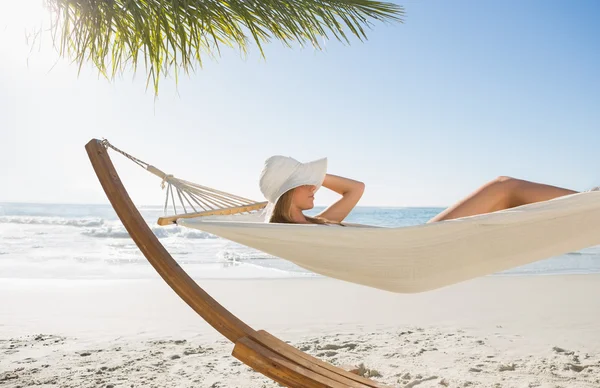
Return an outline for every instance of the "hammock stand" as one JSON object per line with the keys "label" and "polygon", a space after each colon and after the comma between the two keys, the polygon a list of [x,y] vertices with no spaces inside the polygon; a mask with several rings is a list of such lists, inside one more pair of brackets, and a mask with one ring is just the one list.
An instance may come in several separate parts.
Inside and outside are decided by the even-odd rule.
{"label": "hammock stand", "polygon": [[[180,218],[208,215],[245,213],[261,209],[265,206],[264,202],[256,202],[179,180],[115,148],[106,141],[91,139],[85,147],[94,170],[112,206],[129,234],[143,254],[167,284],[195,311],[209,324],[234,344],[232,355],[239,360],[258,372],[285,386],[295,388],[342,388],[346,387],[361,388],[390,388],[382,384],[336,367],[301,351],[263,330],[254,330],[222,306],[199,286],[176,262],[152,232],[131,200],[108,154],[109,146],[161,178],[168,184],[174,209],[173,185],[182,204],[186,202],[191,206],[193,201],[183,195],[193,193],[202,210],[169,217],[164,217],[159,220],[160,225],[169,224]],[[229,207],[222,206],[229,203]]]}

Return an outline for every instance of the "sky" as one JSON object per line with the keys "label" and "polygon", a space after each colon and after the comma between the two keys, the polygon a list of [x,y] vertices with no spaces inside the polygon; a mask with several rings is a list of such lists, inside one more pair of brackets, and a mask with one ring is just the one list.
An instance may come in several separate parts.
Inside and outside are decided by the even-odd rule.
{"label": "sky", "polygon": [[[304,162],[327,156],[330,173],[364,181],[367,187],[359,206],[448,206],[496,176],[505,175],[581,190],[600,184],[600,164],[597,157],[600,138],[600,2],[594,0],[573,2],[540,0],[476,1],[398,1],[405,9],[404,23],[374,24],[365,43],[353,39],[350,45],[327,40],[323,51],[295,46],[290,49],[275,40],[265,46],[266,60],[254,49],[244,58],[235,50],[226,48],[218,59],[206,59],[203,68],[188,76],[163,79],[158,98],[146,86],[144,73],[126,73],[112,82],[98,75],[92,66],[86,64],[79,75],[77,66],[59,57],[49,41],[33,46],[25,40],[25,30],[46,15],[36,0],[24,0],[2,8],[0,30],[0,202],[108,203],[83,148],[91,138],[106,138],[119,147],[175,176],[256,200],[263,200],[257,182],[264,160],[274,154],[288,155]],[[159,180],[116,154],[113,159],[136,204],[160,205],[164,199]],[[326,205],[338,196],[324,188],[315,196],[317,205]]]}

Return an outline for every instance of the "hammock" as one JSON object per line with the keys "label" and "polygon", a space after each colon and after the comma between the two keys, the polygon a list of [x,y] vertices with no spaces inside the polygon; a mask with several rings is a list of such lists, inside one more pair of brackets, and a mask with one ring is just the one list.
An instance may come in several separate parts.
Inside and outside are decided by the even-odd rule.
{"label": "hammock", "polygon": [[[119,150],[106,141],[105,145],[117,150],[159,177],[167,184],[165,211],[171,197],[173,210],[177,212],[173,188],[185,213],[162,217],[157,221],[162,225],[174,222],[181,226],[198,229],[287,260],[318,274],[393,292],[410,293],[427,291],[527,264],[536,261],[600,244],[600,191],[585,192],[487,214],[409,227],[385,228],[363,225],[351,225],[345,228],[319,225],[279,224],[264,223],[259,211],[267,203],[254,201],[176,178],[161,171]],[[195,202],[203,210],[187,213],[185,203],[191,205]]]}
{"label": "hammock", "polygon": [[[260,221],[260,211],[265,204],[218,191],[175,178],[119,150],[106,141],[92,139],[85,147],[98,179],[122,223],[140,250],[162,278],[182,299],[208,323],[234,344],[233,356],[257,371],[285,386],[295,388],[388,388],[379,383],[328,364],[301,351],[263,330],[256,331],[223,307],[190,278],[160,243],[129,197],[107,153],[108,148],[114,149],[161,178],[167,185],[167,196],[176,212],[172,186],[181,204],[189,199],[202,197],[205,202],[194,211],[162,217],[159,222],[166,224],[174,222],[206,231],[279,256],[322,274],[396,292],[416,292],[430,289],[600,243],[600,192],[587,192],[489,214],[404,228],[350,227],[345,228],[315,225],[268,224]],[[232,204],[222,198],[240,201]]]}
{"label": "hammock", "polygon": [[321,225],[293,224],[278,224],[180,219],[177,223],[183,226],[199,229],[285,259],[311,271],[330,277],[397,293],[411,293],[427,291],[534,262],[543,259],[600,244],[600,191],[580,193],[488,214],[415,226],[392,228],[364,227],[330,227]]}

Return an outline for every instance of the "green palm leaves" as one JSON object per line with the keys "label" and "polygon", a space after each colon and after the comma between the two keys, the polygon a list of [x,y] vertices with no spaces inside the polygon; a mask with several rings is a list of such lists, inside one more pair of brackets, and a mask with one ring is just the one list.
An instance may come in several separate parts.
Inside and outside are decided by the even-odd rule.
{"label": "green palm leaves", "polygon": [[274,38],[289,46],[294,42],[304,45],[309,44],[320,49],[318,38],[332,38],[349,43],[349,34],[361,40],[366,38],[365,27],[369,27],[373,21],[401,21],[404,12],[403,8],[394,4],[369,0],[114,0],[46,0],[58,21],[53,27],[61,55],[70,57],[80,64],[90,60],[106,77],[112,78],[130,64],[134,70],[142,63],[147,71],[148,83],[152,82],[157,93],[161,74],[165,75],[173,68],[176,77],[179,70],[187,72],[202,64],[203,55],[217,55],[221,46],[238,47],[245,53],[251,41],[256,43],[263,55],[262,45]]}

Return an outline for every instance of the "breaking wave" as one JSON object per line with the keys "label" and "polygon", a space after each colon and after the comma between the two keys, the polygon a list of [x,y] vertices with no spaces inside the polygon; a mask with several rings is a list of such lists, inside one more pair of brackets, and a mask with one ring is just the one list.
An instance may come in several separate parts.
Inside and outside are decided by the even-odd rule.
{"label": "breaking wave", "polygon": [[278,259],[277,257],[255,250],[251,250],[231,249],[227,248],[218,252],[217,256],[218,260],[227,262],[250,261],[257,260],[261,260]]}
{"label": "breaking wave", "polygon": [[[157,238],[169,238],[200,239],[217,239],[218,237],[205,232],[185,228],[178,226],[161,227],[152,225],[150,228]],[[120,224],[108,225],[109,224],[94,228],[89,228],[82,231],[82,234],[90,237],[99,238],[129,238],[129,235],[126,229]]]}
{"label": "breaking wave", "polygon": [[30,216],[0,216],[0,223],[9,224],[45,225],[58,226],[91,227],[97,227],[102,225],[106,222],[101,218],[78,218],[74,219],[70,218],[56,217]]}
{"label": "breaking wave", "polygon": [[[53,226],[66,226],[82,228],[81,234],[87,236],[97,238],[129,238],[129,234],[121,223],[117,221],[108,221],[102,218],[71,218],[57,217],[35,216],[0,216],[0,224],[44,225]],[[218,237],[202,231],[176,226],[171,226],[163,227],[156,225],[149,225],[153,233],[159,238],[166,238],[175,237],[189,239],[209,239]]]}

